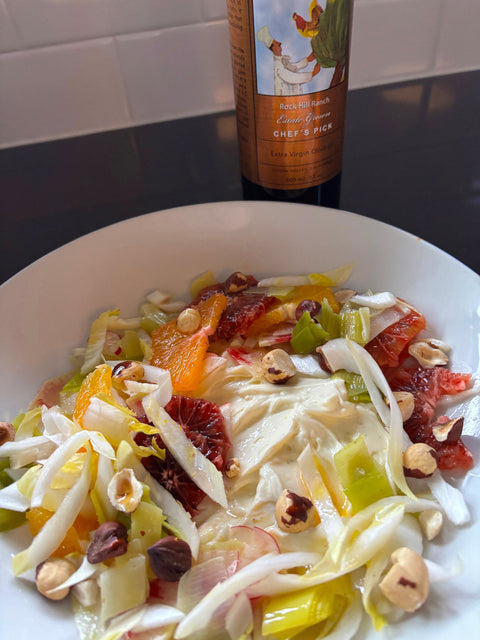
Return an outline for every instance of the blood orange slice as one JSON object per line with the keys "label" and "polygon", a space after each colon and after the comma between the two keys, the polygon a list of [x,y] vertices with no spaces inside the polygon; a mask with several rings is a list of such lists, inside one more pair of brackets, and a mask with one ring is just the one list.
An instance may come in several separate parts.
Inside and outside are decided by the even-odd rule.
{"label": "blood orange slice", "polygon": [[366,349],[376,361],[381,368],[394,368],[399,366],[408,356],[408,344],[419,332],[425,329],[426,323],[424,316],[413,309],[403,318],[385,329],[366,345]]}
{"label": "blood orange slice", "polygon": [[[193,443],[220,471],[224,468],[227,452],[231,445],[225,429],[224,419],[219,407],[215,403],[204,400],[174,395],[165,408],[170,417],[181,425],[186,435]],[[175,459],[165,446],[159,436],[153,436],[140,433],[134,438],[138,445],[150,446],[154,437],[158,446],[165,449],[165,459],[161,460],[154,456],[142,458],[142,463],[155,479],[175,497],[193,516],[197,511],[198,506],[205,496],[204,492],[196,485]]]}
{"label": "blood orange slice", "polygon": [[200,451],[214,464],[219,471],[223,470],[225,464],[227,452],[231,445],[230,441],[226,433],[224,419],[219,407],[217,404],[205,400],[174,395],[165,407],[165,411],[169,414],[171,418],[181,425],[187,436]]}
{"label": "blood orange slice", "polygon": [[408,369],[399,369],[390,376],[389,383],[393,391],[407,391],[413,394],[415,401],[413,414],[404,424],[404,428],[413,442],[425,442],[437,450],[438,458],[438,465],[441,470],[468,470],[473,464],[472,455],[461,440],[453,443],[439,443],[433,435],[432,424],[438,400],[444,395],[453,395],[465,390],[471,378],[471,374],[461,374],[452,372],[442,367],[436,367],[429,369],[424,368]]}
{"label": "blood orange slice", "polygon": [[241,288],[231,286],[231,280],[237,274],[233,274],[224,282],[208,286],[201,290],[195,299],[194,304],[221,292],[225,294],[228,300],[227,306],[218,325],[214,339],[227,341],[237,334],[244,337],[252,323],[265,314],[268,308],[275,302],[276,298],[255,292],[249,291],[249,289],[256,286],[257,280],[251,275],[241,275]]}
{"label": "blood orange slice", "polygon": [[205,496],[205,494],[191,479],[168,450],[161,439],[158,435],[153,436],[142,433],[137,433],[135,437],[135,441],[138,445],[149,447],[154,437],[159,447],[165,449],[165,458],[162,460],[155,456],[149,456],[142,458],[141,462],[145,468],[174,498],[180,502],[191,515],[196,515],[198,506]]}
{"label": "blood orange slice", "polygon": [[196,306],[201,318],[201,324],[199,330],[192,334],[185,334],[178,330],[176,320],[171,321],[155,329],[152,334],[152,353],[151,364],[168,370],[171,374],[173,387],[176,392],[186,392],[195,390],[201,378],[203,361],[209,345],[209,336],[215,332],[222,314],[227,304],[227,299],[222,293],[215,293],[205,300],[201,300]]}
{"label": "blood orange slice", "polygon": [[237,334],[243,337],[245,336],[249,328],[256,320],[264,315],[266,311],[274,302],[276,298],[255,294],[249,294],[243,292],[230,299],[218,326],[215,337],[220,340],[229,340]]}

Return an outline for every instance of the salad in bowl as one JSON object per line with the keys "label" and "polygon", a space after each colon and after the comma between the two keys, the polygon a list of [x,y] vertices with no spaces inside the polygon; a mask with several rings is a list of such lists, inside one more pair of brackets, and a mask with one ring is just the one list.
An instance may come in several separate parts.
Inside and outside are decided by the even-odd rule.
{"label": "salad in bowl", "polygon": [[472,516],[457,481],[477,463],[462,435],[466,422],[471,433],[478,416],[467,407],[478,395],[479,382],[469,371],[451,369],[452,346],[428,331],[428,317],[398,292],[351,288],[351,265],[324,272],[263,278],[238,270],[221,279],[209,270],[190,282],[190,295],[180,299],[160,289],[149,291],[133,316],[113,307],[103,310],[91,325],[87,343],[73,349],[71,369],[44,382],[24,412],[1,423],[1,528],[28,530],[28,543],[12,557],[12,574],[35,585],[38,595],[56,605],[70,600],[81,638],[92,640],[148,639],[351,640],[367,629],[382,630],[426,608],[434,592],[463,573],[460,558],[430,559],[428,550],[444,533],[468,527]]}

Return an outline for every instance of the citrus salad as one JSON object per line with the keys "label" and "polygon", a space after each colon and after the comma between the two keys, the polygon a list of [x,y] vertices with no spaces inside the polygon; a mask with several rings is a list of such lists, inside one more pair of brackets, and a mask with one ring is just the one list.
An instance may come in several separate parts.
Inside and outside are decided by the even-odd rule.
{"label": "citrus salad", "polygon": [[80,637],[90,640],[154,639],[350,640],[367,617],[376,630],[422,608],[435,582],[456,573],[422,557],[425,545],[440,534],[445,520],[456,526],[468,524],[470,515],[462,494],[444,475],[466,473],[473,465],[472,454],[462,440],[463,417],[443,415],[437,404],[445,395],[464,400],[479,392],[472,374],[449,371],[449,345],[428,335],[422,312],[390,292],[355,291],[344,287],[352,268],[343,267],[326,273],[258,279],[237,271],[220,283],[210,271],[193,281],[188,304],[156,289],[147,295],[135,317],[122,317],[118,309],[107,310],[94,320],[86,347],[73,349],[71,371],[44,383],[28,409],[12,422],[0,422],[0,529],[5,530],[27,524],[31,534],[30,546],[13,556],[13,575],[33,580],[40,595],[53,601],[71,598]]}

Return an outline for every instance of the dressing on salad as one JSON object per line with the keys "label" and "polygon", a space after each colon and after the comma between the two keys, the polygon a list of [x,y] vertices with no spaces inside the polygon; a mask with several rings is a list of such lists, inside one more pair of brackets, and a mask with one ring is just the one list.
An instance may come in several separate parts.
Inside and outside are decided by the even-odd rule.
{"label": "dressing on salad", "polygon": [[461,439],[463,419],[437,415],[434,407],[441,394],[477,393],[472,376],[448,371],[447,344],[423,336],[426,323],[421,312],[389,292],[362,292],[341,288],[352,268],[344,267],[327,273],[271,278],[260,281],[238,272],[218,283],[209,271],[194,283],[190,305],[157,290],[148,295],[135,318],[122,318],[118,310],[105,311],[93,322],[87,346],[73,351],[74,370],[44,384],[26,413],[1,424],[0,525],[3,530],[29,523],[32,543],[13,558],[13,574],[34,580],[41,595],[55,601],[71,597],[81,638],[92,640],[147,639],[306,640],[354,638],[364,616],[369,616],[375,630],[420,608],[428,598],[430,585],[450,572],[421,557],[426,543],[439,534],[445,517],[457,526],[469,523],[469,513],[461,493],[443,477],[442,471],[468,471],[474,460]]}

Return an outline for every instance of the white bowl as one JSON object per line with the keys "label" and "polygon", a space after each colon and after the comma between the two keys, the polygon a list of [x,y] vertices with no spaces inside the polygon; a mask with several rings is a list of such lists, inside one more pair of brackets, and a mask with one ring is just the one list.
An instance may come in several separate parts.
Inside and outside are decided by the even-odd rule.
{"label": "white bowl", "polygon": [[[398,229],[358,215],[317,207],[268,202],[262,203],[232,202],[183,207],[134,218],[89,234],[49,254],[7,281],[0,289],[2,328],[0,335],[0,383],[2,402],[0,419],[9,420],[27,406],[42,381],[69,369],[70,348],[85,344],[91,321],[103,310],[119,307],[124,315],[135,314],[139,300],[154,287],[187,295],[189,281],[209,268],[221,279],[236,269],[259,276],[319,272],[352,262],[356,265],[349,284],[359,289],[389,290],[417,306],[427,316],[429,333],[440,336],[453,347],[452,368],[458,371],[479,372],[480,277],[447,254],[424,241]],[[445,640],[460,631],[471,637],[474,621],[478,619],[477,599],[480,587],[480,569],[478,548],[480,479],[477,466],[463,484],[475,524],[442,537],[441,541],[431,546],[430,557],[450,562],[458,551],[465,560],[465,574],[436,592],[428,605],[395,628],[390,628],[385,637]],[[0,635],[25,639],[37,636],[65,640],[78,637],[68,605],[51,604],[38,596],[30,586],[12,578],[10,556],[23,546],[16,531],[0,537],[0,557],[4,572],[0,585]],[[374,631],[362,631],[359,638],[379,638]],[[480,415],[478,402],[473,408]],[[474,422],[469,433],[474,436]]]}

